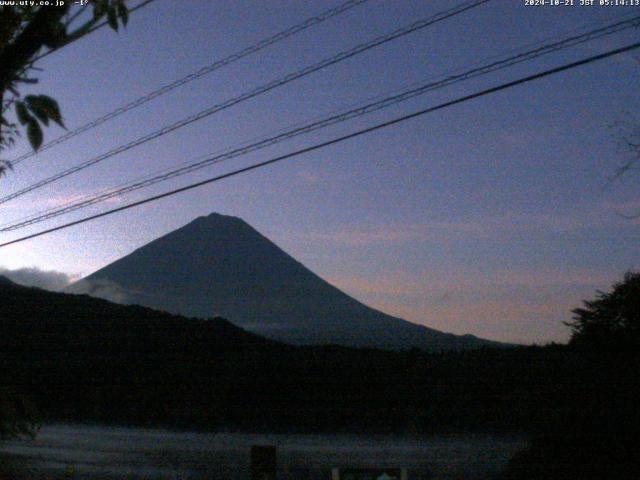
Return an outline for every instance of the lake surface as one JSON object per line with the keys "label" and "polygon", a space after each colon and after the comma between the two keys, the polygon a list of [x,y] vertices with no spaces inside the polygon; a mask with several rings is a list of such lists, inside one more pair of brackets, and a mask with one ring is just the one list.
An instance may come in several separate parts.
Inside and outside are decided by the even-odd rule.
{"label": "lake surface", "polygon": [[377,435],[301,435],[177,432],[155,429],[119,428],[79,425],[48,425],[43,427],[35,440],[19,440],[0,444],[0,454],[13,459],[16,464],[27,465],[33,477],[64,478],[65,469],[72,465],[75,479],[192,479],[249,480],[249,452],[251,445],[275,445],[277,449],[279,480],[331,480],[331,467],[357,467],[392,466],[408,468],[410,480],[437,479],[493,479],[514,453],[526,445],[526,438],[513,436],[477,435],[445,435],[418,437],[408,437]]}

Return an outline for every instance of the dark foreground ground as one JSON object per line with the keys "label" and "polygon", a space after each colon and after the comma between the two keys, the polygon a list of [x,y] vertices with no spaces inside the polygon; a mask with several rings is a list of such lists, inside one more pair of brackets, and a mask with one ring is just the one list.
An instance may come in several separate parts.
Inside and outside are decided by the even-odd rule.
{"label": "dark foreground ground", "polygon": [[[640,479],[638,435],[640,431],[639,328],[624,336],[606,337],[604,342],[512,348],[488,348],[471,351],[430,353],[417,350],[398,352],[337,347],[294,347],[267,340],[239,329],[223,319],[200,320],[186,319],[139,307],[117,305],[87,297],[55,294],[12,286],[0,303],[0,397],[13,413],[3,424],[137,425],[136,433],[159,427],[185,431],[307,432],[291,443],[289,478],[312,478],[313,470],[298,470],[325,459],[315,478],[324,478],[328,468],[342,457],[331,457],[327,450],[340,447],[345,459],[355,459],[362,450],[333,440],[339,432],[361,432],[367,438],[442,438],[442,432],[492,432],[494,439],[524,433],[534,440],[530,448],[518,456],[509,468],[509,480],[612,478]],[[114,437],[105,430],[93,437],[86,431],[47,438],[44,431],[38,441],[45,444],[11,444],[13,460],[28,460],[32,468],[54,467],[59,475],[70,461],[85,479],[111,474],[99,468],[104,462],[119,479],[140,471],[145,479],[165,473],[144,468],[192,468],[196,478],[243,478],[250,443],[262,443],[263,437],[250,438],[232,453],[220,453],[218,446],[236,445],[219,437],[202,450],[181,449],[207,437],[180,441],[177,448],[163,449],[161,441],[152,435],[149,447],[140,447],[140,438]],[[495,464],[482,453],[469,454],[463,445],[437,448],[427,442],[426,447],[399,459],[418,462],[423,477],[437,465],[439,478],[473,478]],[[325,438],[315,451],[298,451],[308,438]],[[82,444],[87,438],[112,439],[127,446]],[[75,453],[94,455],[86,462],[73,460]],[[387,463],[389,456],[373,452],[370,457]],[[168,470],[164,478],[190,478]],[[283,460],[289,447],[283,444]]]}
{"label": "dark foreground ground", "polygon": [[43,428],[36,439],[6,442],[0,448],[0,455],[13,462],[13,474],[18,478],[64,478],[68,466],[72,465],[75,479],[202,479],[249,480],[249,449],[253,444],[268,444],[277,446],[279,480],[330,480],[332,467],[352,467],[395,466],[407,468],[411,479],[495,479],[512,455],[526,445],[525,437],[509,435],[466,434],[404,437],[387,435],[289,435],[174,432],[164,430],[102,427],[81,425],[50,425]]}

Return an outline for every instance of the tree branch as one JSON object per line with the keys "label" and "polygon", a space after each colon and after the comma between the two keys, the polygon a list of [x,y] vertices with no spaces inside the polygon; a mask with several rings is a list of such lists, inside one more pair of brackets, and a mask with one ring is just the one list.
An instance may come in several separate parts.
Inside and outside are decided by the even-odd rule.
{"label": "tree branch", "polygon": [[40,49],[54,38],[56,34],[55,30],[61,19],[68,12],[68,7],[62,6],[56,7],[42,7],[35,15],[33,19],[24,29],[12,43],[5,48],[0,56],[0,90],[4,91],[14,80],[16,72],[21,70],[24,66],[30,62],[33,56],[37,54]]}

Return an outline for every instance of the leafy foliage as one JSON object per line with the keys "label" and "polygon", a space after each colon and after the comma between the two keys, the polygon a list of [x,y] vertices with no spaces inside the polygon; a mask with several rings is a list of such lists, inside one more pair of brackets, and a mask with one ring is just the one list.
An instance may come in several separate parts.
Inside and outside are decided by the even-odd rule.
{"label": "leafy foliage", "polygon": [[64,128],[64,124],[60,112],[59,106],[55,100],[45,95],[27,95],[23,101],[16,101],[15,104],[16,115],[20,124],[26,126],[27,135],[29,142],[35,150],[39,149],[43,141],[43,133],[40,124],[47,126],[49,125],[49,120],[52,120],[59,125]]}
{"label": "leafy foliage", "polygon": [[572,334],[571,343],[578,346],[583,346],[593,349],[601,349],[614,351],[622,349],[627,350],[640,350],[640,272],[626,272],[623,281],[615,283],[611,292],[598,292],[597,297],[593,300],[584,301],[584,307],[573,309],[574,321],[566,324],[572,328]]}
{"label": "leafy foliage", "polygon": [[[547,424],[546,431],[533,439],[529,447],[515,456],[504,473],[502,480],[530,480],[555,479],[572,480],[609,479],[640,479],[640,416],[638,412],[640,397],[640,383],[637,378],[640,367],[640,273],[627,272],[622,281],[614,284],[611,292],[598,292],[596,299],[584,301],[584,307],[573,310],[574,321],[568,324],[573,330],[570,348],[581,359],[575,369],[576,375],[570,380],[579,387],[574,393],[572,408],[566,410],[558,409],[559,415]],[[578,375],[588,370],[588,375]]]}
{"label": "leafy foliage", "polygon": [[[48,127],[50,120],[64,128],[64,124],[59,106],[55,100],[45,95],[27,95],[22,100],[20,91],[24,85],[37,84],[39,80],[30,75],[35,69],[34,64],[40,57],[65,46],[89,33],[105,20],[112,29],[117,31],[120,25],[124,26],[128,23],[129,11],[124,0],[89,0],[89,3],[81,6],[72,6],[74,2],[66,2],[58,6],[34,6],[20,5],[27,2],[16,2],[18,5],[2,5],[0,9],[0,152],[12,146],[21,130],[26,131],[26,137],[33,149],[37,150],[42,145],[44,137],[42,126]],[[0,160],[0,176],[5,173],[11,166],[8,160]],[[13,110],[19,125],[9,119],[9,113]],[[86,10],[90,5],[93,9],[92,14],[88,15]]]}

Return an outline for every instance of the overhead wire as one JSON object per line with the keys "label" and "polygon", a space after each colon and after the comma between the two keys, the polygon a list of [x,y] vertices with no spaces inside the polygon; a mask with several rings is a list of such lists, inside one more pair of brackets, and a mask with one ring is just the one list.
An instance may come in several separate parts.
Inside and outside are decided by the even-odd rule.
{"label": "overhead wire", "polygon": [[94,196],[79,200],[0,226],[0,232],[12,231],[51,219],[170,179],[259,150],[291,138],[377,111],[437,89],[493,72],[549,54],[609,35],[640,25],[640,16],[635,16],[587,32],[547,44],[539,45],[532,49],[459,73],[450,74],[436,81],[426,83],[381,99],[359,105],[355,108],[322,118],[290,130],[285,130],[253,143],[247,143],[201,160],[189,163],[177,168],[165,170],[109,189]]}
{"label": "overhead wire", "polygon": [[472,0],[395,30],[388,34],[380,36],[314,64],[258,87],[245,93],[215,105],[132,141],[117,147],[77,165],[0,198],[0,205],[4,203],[90,167],[107,159],[186,126],[240,103],[323,69],[414,32],[487,3],[492,0]]}
{"label": "overhead wire", "polygon": [[592,63],[597,61],[640,48],[640,42],[638,42],[577,61],[530,75],[489,88],[402,116],[341,136],[239,169],[194,183],[103,212],[28,235],[0,244],[0,248],[15,244],[68,228],[152,202],[219,181],[305,154],[315,151],[367,134],[440,110],[536,80]]}
{"label": "overhead wire", "polygon": [[341,14],[371,0],[350,0],[307,19],[300,23],[281,31],[254,44],[216,61],[174,81],[162,86],[95,119],[71,130],[56,138],[44,144],[36,151],[30,151],[10,161],[14,167],[18,164],[70,139],[107,122],[129,111],[139,107],[178,88],[206,75],[231,64],[239,60],[297,34],[309,28]]}

